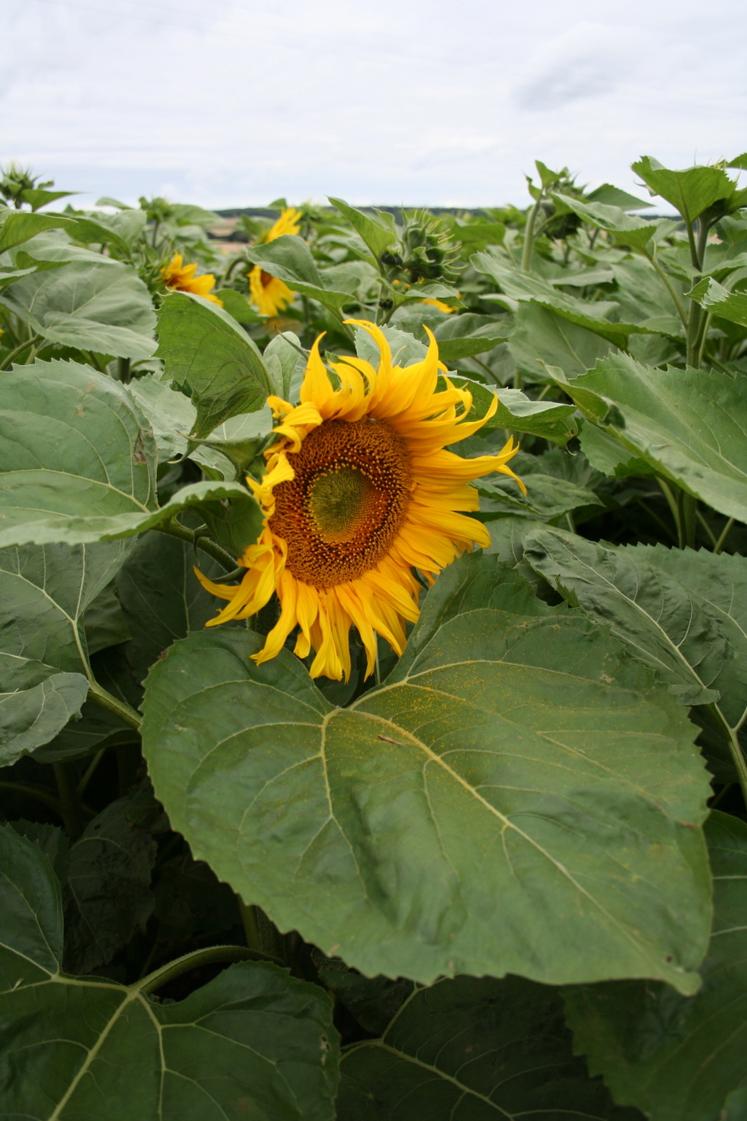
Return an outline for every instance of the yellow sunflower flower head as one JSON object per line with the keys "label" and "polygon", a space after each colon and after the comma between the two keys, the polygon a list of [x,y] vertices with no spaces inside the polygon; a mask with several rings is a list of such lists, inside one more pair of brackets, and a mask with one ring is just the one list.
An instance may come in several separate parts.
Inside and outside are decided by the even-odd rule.
{"label": "yellow sunflower flower head", "polygon": [[218,585],[197,572],[204,587],[228,603],[208,626],[253,616],[276,594],[280,605],[279,619],[254,659],[259,664],[277,656],[291,632],[298,628],[294,651],[301,659],[314,652],[310,675],[348,680],[351,670],[349,630],[357,629],[367,655],[366,677],[374,671],[379,635],[401,655],[406,641],[405,624],[418,618],[421,586],[415,570],[430,580],[462,552],[490,542],[486,526],[468,515],[480,505],[471,481],[495,471],[513,477],[524,492],[525,486],[507,464],[519,449],[511,438],[497,454],[464,459],[447,448],[476,433],[497,410],[497,398],[482,418],[470,421],[471,394],[449,382],[432,333],[424,360],[404,367],[394,365],[387,338],[374,324],[352,320],[375,339],[381,352],[378,368],[355,356],[331,364],[337,379],[334,385],[319,355],[320,335],[311,351],[297,405],[272,396],[268,400],[277,420],[261,481],[247,480],[265,515],[261,536],[238,561],[247,570],[237,586]]}
{"label": "yellow sunflower flower head", "polygon": [[[294,293],[281,279],[274,277],[259,266],[255,266],[248,274],[251,298],[261,315],[270,317],[277,315],[291,303]],[[278,219],[261,239],[264,244],[282,236],[297,235],[300,230],[301,211],[293,207],[284,209]]]}
{"label": "yellow sunflower flower head", "polygon": [[161,271],[161,276],[166,286],[171,290],[188,292],[196,294],[223,307],[223,301],[212,292],[216,282],[214,274],[196,275],[198,266],[194,262],[184,265],[182,253],[176,253]]}

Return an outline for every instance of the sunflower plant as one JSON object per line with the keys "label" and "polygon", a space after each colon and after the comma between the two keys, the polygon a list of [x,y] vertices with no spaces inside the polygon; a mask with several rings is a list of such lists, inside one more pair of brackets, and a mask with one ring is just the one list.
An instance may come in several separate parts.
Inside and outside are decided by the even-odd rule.
{"label": "sunflower plant", "polygon": [[56,211],[54,184],[13,166],[0,178],[0,552],[0,853],[1,1115],[52,1121],[136,1121],[258,1117],[281,1121],[441,1121],[532,1116],[570,1121],[735,1121],[745,1116],[744,1025],[747,893],[746,397],[745,157],[679,170],[645,156],[636,162],[640,196],[606,184],[591,191],[539,161],[527,208],[441,214],[279,204],[278,218],[249,225],[162,198]]}

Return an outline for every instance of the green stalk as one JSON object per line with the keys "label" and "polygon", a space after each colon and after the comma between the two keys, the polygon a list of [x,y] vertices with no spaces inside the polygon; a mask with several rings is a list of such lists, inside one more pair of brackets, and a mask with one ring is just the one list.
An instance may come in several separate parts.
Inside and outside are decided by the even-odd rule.
{"label": "green stalk", "polygon": [[281,942],[282,937],[272,923],[260,908],[255,905],[245,904],[237,893],[236,898],[248,950],[282,961]]}
{"label": "green stalk", "polygon": [[679,495],[679,500],[681,515],[682,539],[681,547],[688,547],[693,548],[695,545],[697,500],[691,495],[683,491]]}
{"label": "green stalk", "polygon": [[[687,327],[687,345],[686,362],[689,367],[697,368],[703,353],[708,323],[708,319],[703,310],[696,301],[691,299]],[[701,217],[698,221],[698,236],[696,241],[692,222],[685,215],[692,264],[696,274],[694,280],[695,285],[701,279],[704,265],[709,225]]]}
{"label": "green stalk", "polygon": [[64,820],[61,805],[59,799],[44,789],[30,785],[10,781],[0,780],[0,791],[4,790],[25,797],[38,801],[54,811],[61,820]]}
{"label": "green stalk", "polygon": [[715,541],[713,549],[714,554],[719,554],[723,548],[726,541],[734,525],[735,521],[734,517],[730,517],[725,524],[717,540]]}
{"label": "green stalk", "polygon": [[747,807],[747,762],[742,751],[738,736],[739,726],[732,728],[728,723],[717,704],[707,706],[718,720],[725,732],[728,747],[734,763],[743,797],[745,807]]}
{"label": "green stalk", "polygon": [[228,572],[236,568],[236,559],[219,545],[210,538],[202,536],[198,537],[194,531],[184,526],[175,519],[155,527],[159,531],[179,538],[192,544],[195,549],[198,547],[222,563]]}
{"label": "green stalk", "polygon": [[118,380],[124,384],[129,384],[131,377],[130,358],[120,358],[117,359],[116,375]]}
{"label": "green stalk", "polygon": [[35,335],[30,338],[25,340],[17,345],[5,358],[2,369],[10,369],[14,359],[28,347],[33,348],[43,337],[39,335]]}
{"label": "green stalk", "polygon": [[89,697],[99,705],[118,716],[126,723],[136,730],[140,730],[141,720],[139,714],[128,704],[120,700],[99,684],[94,677],[90,666],[86,661],[85,666],[89,682]]}
{"label": "green stalk", "polygon": [[66,831],[72,836],[78,836],[82,828],[80,809],[76,787],[71,780],[66,765],[62,763],[53,763],[52,765],[58,790],[61,815]]}
{"label": "green stalk", "polygon": [[680,507],[672,490],[668,483],[663,479],[660,476],[657,481],[671,511],[675,526],[677,540],[679,547],[683,547],[683,541],[684,539]]}
{"label": "green stalk", "polygon": [[531,262],[535,233],[536,220],[543,198],[544,192],[541,192],[530,212],[525,231],[525,236],[522,253],[521,266],[522,271],[527,272],[531,272]]}
{"label": "green stalk", "polygon": [[249,959],[257,956],[250,950],[243,946],[219,945],[194,951],[183,956],[154,971],[135,983],[131,988],[143,994],[150,993],[162,987],[176,978],[204,965],[216,963],[230,963]]}
{"label": "green stalk", "polygon": [[656,258],[655,253],[644,250],[644,255],[668,290],[672,298],[678,313],[680,319],[686,332],[688,328],[688,322],[687,313],[683,304],[680,296],[664,270],[660,266]]}

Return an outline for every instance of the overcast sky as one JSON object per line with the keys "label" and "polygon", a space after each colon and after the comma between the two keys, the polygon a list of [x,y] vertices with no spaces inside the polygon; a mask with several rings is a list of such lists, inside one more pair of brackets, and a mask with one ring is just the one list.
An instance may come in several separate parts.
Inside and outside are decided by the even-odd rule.
{"label": "overcast sky", "polygon": [[0,164],[13,159],[84,193],[83,202],[111,194],[130,201],[153,193],[214,207],[264,205],[281,194],[293,202],[335,194],[357,203],[456,205],[527,204],[524,176],[537,156],[552,167],[566,165],[590,186],[609,181],[634,190],[629,164],[643,153],[676,167],[733,156],[747,149],[747,4],[742,0],[626,0],[622,3],[497,0],[321,0],[273,4],[237,0],[1,0],[3,49],[0,64]]}

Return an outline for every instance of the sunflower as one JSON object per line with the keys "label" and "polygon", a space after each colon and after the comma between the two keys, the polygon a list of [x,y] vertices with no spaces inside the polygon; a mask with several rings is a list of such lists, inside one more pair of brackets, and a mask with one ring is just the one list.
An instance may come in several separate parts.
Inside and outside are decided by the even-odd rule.
{"label": "sunflower", "polygon": [[198,265],[194,262],[184,265],[182,253],[176,253],[161,271],[161,276],[168,289],[193,293],[219,305],[223,306],[222,300],[211,292],[216,283],[214,274],[196,275]]}
{"label": "sunflower", "polygon": [[[273,276],[257,265],[251,271],[248,275],[252,300],[261,314],[270,317],[277,314],[289,305],[293,297],[293,291],[281,280]],[[282,211],[281,215],[261,240],[263,244],[285,235],[298,235],[300,227],[301,212],[295,208],[288,208]]]}
{"label": "sunflower", "polygon": [[461,552],[490,541],[486,526],[463,513],[478,509],[478,494],[469,482],[494,471],[509,475],[526,491],[508,464],[518,449],[511,438],[498,453],[464,460],[446,448],[478,431],[498,408],[495,398],[482,419],[466,420],[472,405],[471,393],[449,382],[432,332],[424,360],[405,367],[393,365],[390,347],[381,329],[370,323],[352,320],[372,336],[381,351],[378,368],[355,356],[331,364],[337,380],[333,383],[319,355],[320,335],[311,350],[297,406],[273,396],[268,399],[277,421],[262,480],[246,479],[265,515],[261,535],[238,560],[246,570],[239,585],[220,585],[197,573],[204,587],[228,603],[208,625],[249,618],[278,594],[280,616],[254,659],[258,664],[277,656],[291,632],[298,627],[294,653],[303,658],[314,650],[311,677],[350,678],[349,631],[356,627],[367,655],[366,677],[373,673],[379,634],[401,655],[406,641],[405,625],[418,619],[421,585],[416,570],[429,582]]}

